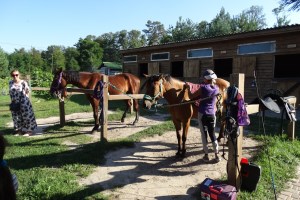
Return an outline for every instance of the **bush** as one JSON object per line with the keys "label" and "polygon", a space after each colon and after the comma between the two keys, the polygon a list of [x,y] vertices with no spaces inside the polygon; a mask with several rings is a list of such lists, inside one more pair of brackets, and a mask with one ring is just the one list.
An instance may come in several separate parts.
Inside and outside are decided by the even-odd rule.
{"label": "bush", "polygon": [[[53,76],[54,75],[50,72],[45,72],[41,70],[37,70],[33,72],[31,76],[31,87],[45,87],[50,88],[52,82]],[[46,91],[35,91],[36,94],[47,94],[50,92]]]}
{"label": "bush", "polygon": [[8,95],[9,93],[9,85],[10,77],[5,77],[7,78],[0,78],[0,82],[1,88],[0,92],[1,92],[0,94],[3,95]]}

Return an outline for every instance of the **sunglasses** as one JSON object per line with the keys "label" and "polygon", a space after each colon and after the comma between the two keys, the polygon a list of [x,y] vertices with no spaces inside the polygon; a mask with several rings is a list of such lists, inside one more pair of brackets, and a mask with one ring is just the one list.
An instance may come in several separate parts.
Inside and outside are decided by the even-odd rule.
{"label": "sunglasses", "polygon": [[16,77],[20,75],[18,74],[12,74],[12,77]]}

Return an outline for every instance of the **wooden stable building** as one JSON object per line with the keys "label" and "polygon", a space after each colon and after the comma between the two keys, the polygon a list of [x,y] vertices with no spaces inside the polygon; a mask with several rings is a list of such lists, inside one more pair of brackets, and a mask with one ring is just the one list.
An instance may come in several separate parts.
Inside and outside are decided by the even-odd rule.
{"label": "wooden stable building", "polygon": [[165,73],[184,81],[198,83],[203,72],[209,68],[215,71],[218,77],[229,80],[230,74],[235,73],[245,73],[245,98],[246,102],[250,102],[257,97],[257,90],[254,83],[254,71],[256,75],[256,82],[259,93],[261,97],[271,92],[281,90],[284,96],[295,96],[300,100],[300,73],[298,72],[300,68],[300,24],[281,27],[264,29],[253,31],[207,38],[188,40],[125,50],[121,51],[123,58],[123,72],[128,72],[136,75],[143,80],[143,74],[152,74]]}

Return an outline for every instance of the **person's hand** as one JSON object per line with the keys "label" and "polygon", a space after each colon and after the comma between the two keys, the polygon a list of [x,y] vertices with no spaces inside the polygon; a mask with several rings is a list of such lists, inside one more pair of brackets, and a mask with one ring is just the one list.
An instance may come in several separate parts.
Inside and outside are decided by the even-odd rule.
{"label": "person's hand", "polygon": [[184,91],[186,89],[190,90],[190,88],[189,84],[185,82],[185,83],[183,86]]}

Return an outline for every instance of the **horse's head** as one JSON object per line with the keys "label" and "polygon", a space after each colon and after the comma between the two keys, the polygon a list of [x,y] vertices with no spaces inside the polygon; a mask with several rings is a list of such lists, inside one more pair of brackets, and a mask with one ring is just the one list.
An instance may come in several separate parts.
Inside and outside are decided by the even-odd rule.
{"label": "horse's head", "polygon": [[157,100],[161,98],[163,98],[163,93],[164,89],[163,84],[165,80],[164,79],[163,75],[144,75],[146,76],[146,80],[142,88],[145,86],[146,87],[146,91],[143,100],[143,106],[146,108],[150,109],[152,106],[152,105],[157,104]]}
{"label": "horse's head", "polygon": [[61,99],[62,97],[66,97],[67,96],[65,88],[67,84],[67,83],[63,76],[63,72],[61,68],[54,73],[54,75],[53,80],[51,84],[50,90],[50,94],[53,96],[57,97]]}

